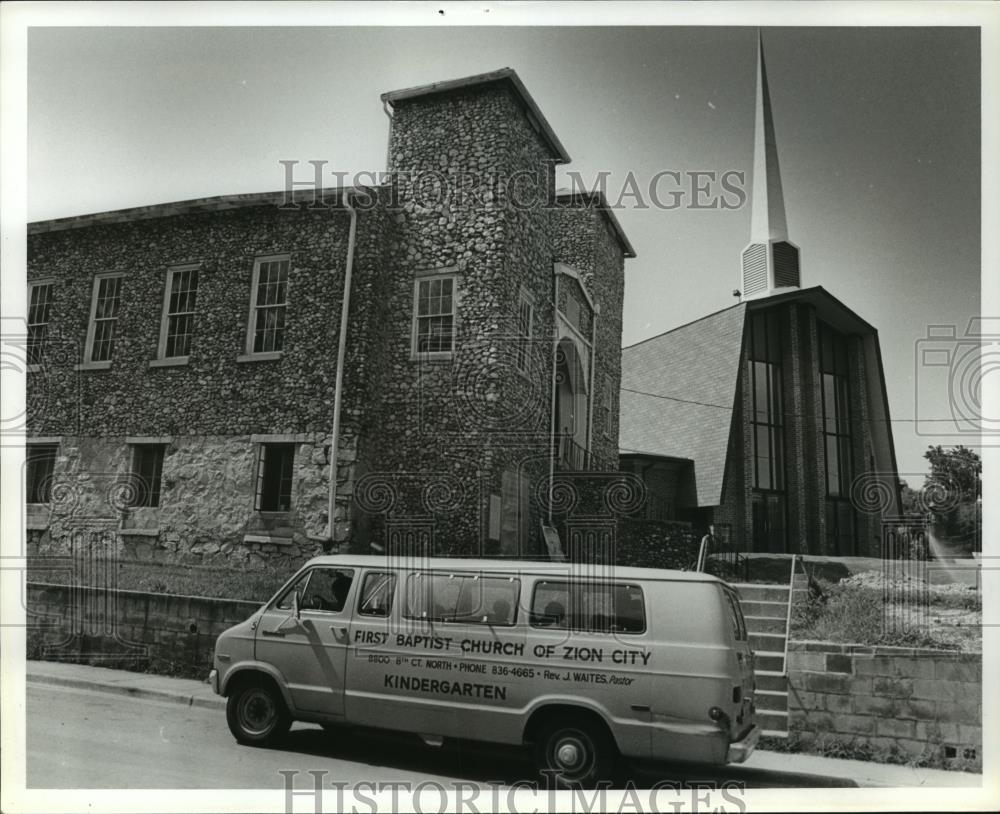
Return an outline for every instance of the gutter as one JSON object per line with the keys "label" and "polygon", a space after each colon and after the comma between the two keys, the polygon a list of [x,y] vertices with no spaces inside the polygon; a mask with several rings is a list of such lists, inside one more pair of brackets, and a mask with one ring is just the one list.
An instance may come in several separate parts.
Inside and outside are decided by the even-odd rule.
{"label": "gutter", "polygon": [[335,380],[335,388],[330,447],[328,496],[328,520],[325,546],[334,546],[335,516],[339,444],[340,421],[342,402],[343,371],[345,362],[354,255],[356,242],[357,212],[350,200],[350,191],[345,190],[342,199],[343,203],[349,214],[350,220],[339,334]]}

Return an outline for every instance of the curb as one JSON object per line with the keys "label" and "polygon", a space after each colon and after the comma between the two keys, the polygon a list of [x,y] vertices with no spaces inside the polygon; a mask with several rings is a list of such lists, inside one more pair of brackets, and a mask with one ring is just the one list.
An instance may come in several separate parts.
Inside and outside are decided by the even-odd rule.
{"label": "curb", "polygon": [[181,704],[186,706],[212,709],[225,708],[226,698],[213,695],[208,696],[158,689],[137,687],[125,685],[114,685],[85,679],[28,673],[25,678],[29,682],[61,686],[128,696],[134,698],[156,700]]}

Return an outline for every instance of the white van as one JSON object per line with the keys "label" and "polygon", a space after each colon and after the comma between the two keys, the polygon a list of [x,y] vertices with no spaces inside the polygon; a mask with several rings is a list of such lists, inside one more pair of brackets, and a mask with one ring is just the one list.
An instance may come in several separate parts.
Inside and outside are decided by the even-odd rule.
{"label": "white van", "polygon": [[332,726],[343,723],[419,733],[428,743],[440,744],[445,737],[532,746],[537,769],[563,784],[589,785],[610,775],[617,757],[720,763],[745,761],[759,736],[754,705],[753,657],[736,591],[720,580],[705,573],[532,561],[436,559],[406,560],[372,556],[333,555],[311,559],[257,613],[218,637],[210,680],[216,693],[228,697],[227,720],[239,743],[265,744],[284,734],[294,719]]}

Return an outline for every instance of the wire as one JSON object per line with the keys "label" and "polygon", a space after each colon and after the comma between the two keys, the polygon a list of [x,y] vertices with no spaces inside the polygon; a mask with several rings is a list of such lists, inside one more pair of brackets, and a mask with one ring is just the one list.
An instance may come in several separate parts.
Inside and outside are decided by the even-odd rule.
{"label": "wire", "polygon": [[[699,401],[661,394],[621,387],[620,391],[666,400],[725,410],[731,412],[735,409],[731,406]],[[892,423],[896,422],[903,423],[946,422],[954,423],[957,419],[951,418],[890,418],[886,419],[868,418],[866,419],[850,419],[866,421],[870,423]],[[791,413],[785,412],[783,416],[806,418],[810,416],[807,414]]]}

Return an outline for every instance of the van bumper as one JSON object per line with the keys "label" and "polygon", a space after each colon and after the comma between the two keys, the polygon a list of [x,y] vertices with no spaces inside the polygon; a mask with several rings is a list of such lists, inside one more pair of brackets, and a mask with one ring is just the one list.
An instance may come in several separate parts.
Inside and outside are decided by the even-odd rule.
{"label": "van bumper", "polygon": [[745,761],[755,749],[760,736],[760,726],[754,725],[743,737],[741,740],[730,743],[727,754],[726,763],[741,763]]}
{"label": "van bumper", "polygon": [[219,687],[219,674],[217,669],[213,668],[210,672],[208,680],[213,692],[217,695],[221,694]]}

